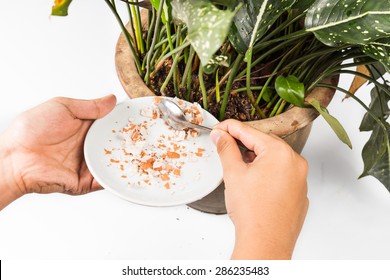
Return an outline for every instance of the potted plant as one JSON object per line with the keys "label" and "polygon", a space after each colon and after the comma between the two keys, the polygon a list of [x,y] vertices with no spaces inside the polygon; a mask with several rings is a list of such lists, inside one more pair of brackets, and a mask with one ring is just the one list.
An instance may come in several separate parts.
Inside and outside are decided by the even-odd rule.
{"label": "potted plant", "polygon": [[[306,139],[310,123],[318,114],[322,115],[341,140],[351,147],[350,140],[341,125],[325,108],[337,90],[356,100],[367,110],[359,128],[363,131],[372,131],[371,136],[362,151],[364,170],[361,176],[373,175],[390,191],[390,126],[387,120],[389,114],[390,86],[383,74],[390,71],[390,1],[364,0],[230,0],[182,0],[126,1],[104,0],[118,21],[123,32],[117,46],[116,60],[119,77],[128,94],[134,97],[138,96],[135,88],[140,87],[142,94],[173,96],[199,103],[219,119],[235,118],[264,131],[275,133],[289,141],[293,138]],[[373,85],[370,104],[366,105],[353,93],[367,81]],[[337,79],[340,74],[350,74],[356,77],[350,89],[344,89],[337,86]],[[55,1],[53,15],[66,15],[71,0]],[[128,12],[130,20],[127,28],[118,11],[120,3]],[[144,80],[139,86],[137,80]],[[303,147],[296,145],[296,151]]]}

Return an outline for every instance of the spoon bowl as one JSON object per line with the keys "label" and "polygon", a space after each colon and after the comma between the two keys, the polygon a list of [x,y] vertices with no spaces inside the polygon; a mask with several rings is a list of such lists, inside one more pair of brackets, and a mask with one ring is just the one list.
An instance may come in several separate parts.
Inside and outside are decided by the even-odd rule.
{"label": "spoon bowl", "polygon": [[211,128],[200,125],[195,124],[187,120],[184,113],[178,105],[174,102],[168,99],[161,99],[158,104],[158,108],[160,111],[164,120],[168,123],[168,125],[177,130],[182,130],[188,128],[193,128],[198,129],[205,130],[210,132],[213,129]]}
{"label": "spoon bowl", "polygon": [[[181,108],[174,102],[168,99],[163,99],[159,101],[157,106],[161,113],[163,118],[171,128],[178,130],[183,130],[187,128],[191,128],[200,129],[211,133],[212,128],[192,123],[186,119],[185,115]],[[250,150],[239,140],[235,139],[241,151],[246,153]]]}

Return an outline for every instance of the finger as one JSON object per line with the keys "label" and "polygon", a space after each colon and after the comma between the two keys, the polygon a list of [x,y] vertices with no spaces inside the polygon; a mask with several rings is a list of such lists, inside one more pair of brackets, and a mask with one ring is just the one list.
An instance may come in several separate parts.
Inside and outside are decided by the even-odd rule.
{"label": "finger", "polygon": [[90,191],[92,192],[95,191],[102,190],[103,188],[94,178],[91,185],[91,187]]}
{"label": "finger", "polygon": [[221,160],[222,165],[224,173],[225,174],[236,171],[240,164],[244,164],[243,160],[242,155],[236,142],[233,137],[226,132],[222,130],[218,129],[213,129],[210,134],[211,139],[216,146],[217,147],[217,151]]}
{"label": "finger", "polygon": [[87,119],[92,120],[100,118],[108,114],[115,107],[116,103],[116,99],[115,95],[109,95],[98,99],[88,100],[84,100],[68,98],[61,97],[53,99],[57,102],[60,103],[66,107],[76,119]]}
{"label": "finger", "polygon": [[283,141],[279,137],[272,135],[272,136],[263,132],[259,131],[236,120],[230,119],[217,124],[214,128],[220,129],[225,131],[235,138],[240,140],[248,149],[254,151],[257,156],[263,151],[264,147],[266,147],[271,143],[275,141]]}
{"label": "finger", "polygon": [[91,192],[102,189],[101,185],[96,181],[90,172],[85,162],[82,162],[82,164],[79,173],[79,183],[78,194],[83,194]]}

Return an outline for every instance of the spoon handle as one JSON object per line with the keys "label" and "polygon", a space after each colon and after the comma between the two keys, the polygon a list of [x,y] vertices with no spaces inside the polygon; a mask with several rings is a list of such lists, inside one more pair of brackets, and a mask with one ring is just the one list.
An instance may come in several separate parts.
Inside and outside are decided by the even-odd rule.
{"label": "spoon handle", "polygon": [[212,128],[211,128],[204,126],[196,124],[189,122],[188,122],[184,124],[188,127],[189,127],[197,129],[200,129],[210,132],[212,131]]}
{"label": "spoon handle", "polygon": [[[212,128],[207,127],[200,125],[189,122],[185,124],[187,125],[187,126],[192,128],[201,129],[210,132],[212,131]],[[235,139],[241,151],[241,152],[245,152],[250,151],[240,140],[236,139]]]}

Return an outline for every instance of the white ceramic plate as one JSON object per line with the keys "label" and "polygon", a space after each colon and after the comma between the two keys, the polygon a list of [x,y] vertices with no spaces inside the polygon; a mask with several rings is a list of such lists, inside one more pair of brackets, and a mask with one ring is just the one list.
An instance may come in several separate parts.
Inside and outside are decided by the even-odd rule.
{"label": "white ceramic plate", "polygon": [[[119,104],[105,117],[94,122],[87,134],[84,147],[84,152],[87,165],[94,178],[106,189],[122,198],[137,204],[152,206],[170,206],[186,204],[200,199],[213,191],[222,181],[222,167],[215,147],[211,141],[208,133],[203,132],[197,137],[186,141],[186,145],[204,148],[208,157],[202,157],[194,162],[186,162],[182,167],[180,177],[175,178],[175,185],[166,190],[160,183],[141,187],[136,184],[141,179],[138,174],[124,177],[124,171],[110,164],[110,156],[106,154],[105,149],[120,149],[123,145],[123,135],[116,133],[126,126],[130,117],[133,123],[140,123],[146,120],[150,122],[150,118],[145,117],[140,114],[141,109],[149,107],[154,103],[155,97],[142,97],[128,100]],[[149,133],[145,141],[155,141],[155,135],[172,133],[160,118],[151,121],[156,123],[148,127]],[[203,110],[204,120],[202,124],[211,127],[219,122],[209,113]]]}

